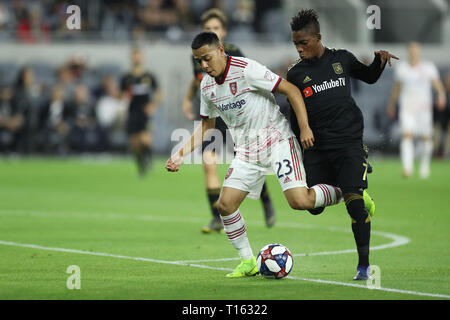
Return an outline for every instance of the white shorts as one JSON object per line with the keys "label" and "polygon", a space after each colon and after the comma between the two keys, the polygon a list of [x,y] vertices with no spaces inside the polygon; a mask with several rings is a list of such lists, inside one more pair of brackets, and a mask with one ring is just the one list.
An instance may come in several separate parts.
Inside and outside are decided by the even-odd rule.
{"label": "white shorts", "polygon": [[402,133],[410,133],[418,137],[432,137],[433,125],[432,112],[430,111],[411,112],[403,111],[399,115],[401,130]]}
{"label": "white shorts", "polygon": [[306,176],[303,164],[302,155],[297,140],[293,137],[280,142],[272,151],[270,157],[270,164],[267,166],[247,162],[240,159],[234,158],[229,168],[224,181],[223,186],[237,189],[248,192],[247,197],[253,199],[259,199],[266,175],[275,173],[283,191],[297,187],[307,187]]}

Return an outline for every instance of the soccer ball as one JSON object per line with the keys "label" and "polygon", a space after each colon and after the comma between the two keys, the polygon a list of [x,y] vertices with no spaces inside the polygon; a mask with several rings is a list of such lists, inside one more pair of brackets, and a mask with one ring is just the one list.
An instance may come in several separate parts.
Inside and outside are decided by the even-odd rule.
{"label": "soccer ball", "polygon": [[293,258],[288,248],[287,248],[281,244],[269,244],[262,248],[259,253],[257,257],[257,266],[261,274],[266,277],[280,279],[285,277],[289,274],[292,269],[293,263]]}

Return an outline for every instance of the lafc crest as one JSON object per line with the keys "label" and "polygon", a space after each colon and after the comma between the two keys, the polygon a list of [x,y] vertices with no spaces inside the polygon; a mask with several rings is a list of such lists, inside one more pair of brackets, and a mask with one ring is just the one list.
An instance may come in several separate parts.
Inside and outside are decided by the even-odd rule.
{"label": "lafc crest", "polygon": [[337,62],[332,64],[333,69],[336,74],[341,74],[343,73],[343,69],[341,64],[339,63],[341,62]]}

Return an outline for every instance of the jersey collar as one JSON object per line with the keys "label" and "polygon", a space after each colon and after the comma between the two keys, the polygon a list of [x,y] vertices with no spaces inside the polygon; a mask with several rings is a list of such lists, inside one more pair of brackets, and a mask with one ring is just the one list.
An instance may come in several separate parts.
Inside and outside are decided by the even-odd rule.
{"label": "jersey collar", "polygon": [[225,70],[220,79],[216,78],[216,77],[214,78],[217,84],[219,85],[223,84],[227,76],[230,66],[231,56],[227,55],[227,61]]}

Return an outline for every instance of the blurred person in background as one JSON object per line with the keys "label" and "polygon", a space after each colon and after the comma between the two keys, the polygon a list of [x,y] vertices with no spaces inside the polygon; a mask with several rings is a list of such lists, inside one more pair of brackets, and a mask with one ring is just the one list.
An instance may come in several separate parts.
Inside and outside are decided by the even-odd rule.
{"label": "blurred person in background", "polygon": [[24,124],[24,118],[22,114],[15,108],[13,102],[12,103],[13,92],[12,88],[8,86],[3,86],[5,87],[0,88],[0,151],[16,151],[17,147],[18,135]]}
{"label": "blurred person in background", "polygon": [[150,125],[152,117],[160,105],[162,100],[162,92],[159,87],[156,77],[145,69],[143,52],[138,48],[133,48],[131,55],[132,69],[124,75],[121,81],[121,88],[124,97],[129,103],[128,108],[127,131],[129,138],[129,144],[136,161],[139,176],[142,177],[146,174],[148,168],[152,161],[152,143],[153,143]]}
{"label": "blurred person in background", "polygon": [[450,149],[450,85],[450,71],[445,74],[444,80],[444,84],[446,95],[446,107],[442,109],[436,108],[435,113],[436,117],[436,122],[434,130],[435,132],[435,141],[434,143],[437,157],[441,159],[445,159],[449,155]]}
{"label": "blurred person in background", "polygon": [[[216,140],[211,137],[211,141],[206,141],[202,143],[202,149],[203,167],[205,174],[205,184],[209,203],[211,211],[213,217],[209,224],[202,227],[201,229],[202,233],[223,232],[223,225],[216,205],[220,194],[221,186],[217,171],[216,159],[216,155],[215,151],[208,148]],[[183,113],[188,120],[200,120],[200,108],[199,87],[204,75],[200,65],[196,63],[193,56],[191,56],[192,60],[194,73],[187,92],[183,101]],[[202,30],[207,31],[214,32],[222,43],[227,34],[227,19],[224,13],[218,9],[210,9],[201,15]],[[272,202],[267,189],[266,183],[264,183],[261,195],[265,216],[265,222],[268,227],[272,227],[275,222],[275,213]],[[225,53],[230,56],[244,57],[239,48],[233,45],[224,43],[224,47]],[[223,144],[226,145],[226,132],[228,128],[221,118],[217,118],[215,124],[215,128],[221,132],[223,140]]]}
{"label": "blurred person in background", "polygon": [[94,106],[90,100],[89,90],[87,86],[79,83],[75,89],[75,95],[70,107],[71,108],[69,121],[71,126],[68,138],[70,148],[75,151],[80,152],[102,151],[105,147],[105,139],[104,134],[97,122],[95,110]]}
{"label": "blurred person in background", "polygon": [[41,136],[44,151],[49,153],[66,154],[68,151],[67,138],[70,128],[69,122],[72,115],[73,110],[68,102],[64,98],[64,88],[60,85],[55,85],[52,89],[51,97],[42,109],[40,116],[40,126]]}
{"label": "blurred person in background", "polygon": [[401,62],[395,70],[395,80],[387,108],[387,112],[390,119],[395,120],[397,99],[399,102],[399,119],[402,135],[400,145],[400,153],[403,169],[402,173],[404,177],[410,177],[413,173],[415,151],[414,146],[414,138],[420,138],[420,145],[417,147],[420,154],[420,165],[419,174],[421,178],[425,179],[429,177],[430,173],[430,165],[433,149],[432,134],[433,136],[433,109],[432,88],[436,91],[437,95],[436,105],[439,110],[443,110],[446,105],[446,99],[444,87],[439,77],[438,68],[430,61],[421,61],[421,49],[419,43],[415,42],[411,42],[408,48],[409,62]]}
{"label": "blurred person in background", "polygon": [[20,10],[17,18],[18,22],[16,31],[18,40],[21,42],[29,43],[33,43],[41,41],[45,41],[50,39],[50,26],[44,19],[42,14],[43,6],[37,2],[27,3],[28,4]]}
{"label": "blurred person in background", "polygon": [[35,151],[37,147],[36,140],[39,123],[39,116],[42,100],[42,86],[35,81],[35,75],[33,69],[25,65],[20,71],[14,88],[13,102],[15,111],[23,116],[24,120],[24,126],[20,132],[19,145],[19,151],[26,153]]}
{"label": "blurred person in background", "polygon": [[105,132],[107,140],[108,149],[114,145],[119,144],[115,142],[117,137],[122,134],[125,128],[127,113],[127,104],[121,97],[121,93],[117,79],[111,75],[106,75],[103,79],[103,92],[97,101],[96,107],[96,111],[98,122],[101,127]]}

